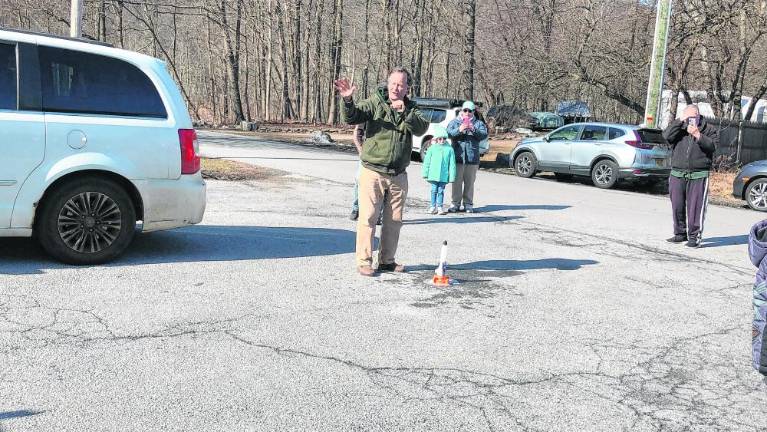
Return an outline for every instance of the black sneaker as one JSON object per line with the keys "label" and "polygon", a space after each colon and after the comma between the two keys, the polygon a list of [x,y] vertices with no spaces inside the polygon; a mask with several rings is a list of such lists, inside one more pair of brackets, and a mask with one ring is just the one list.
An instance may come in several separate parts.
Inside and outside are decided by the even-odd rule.
{"label": "black sneaker", "polygon": [[359,215],[359,210],[355,209],[353,209],[350,214],[349,219],[353,221],[355,221],[358,219]]}
{"label": "black sneaker", "polygon": [[681,243],[687,241],[688,239],[686,235],[674,235],[674,236],[667,239],[666,240],[667,242],[674,243]]}
{"label": "black sneaker", "polygon": [[700,247],[701,241],[700,239],[690,238],[686,244],[687,247],[696,248]]}

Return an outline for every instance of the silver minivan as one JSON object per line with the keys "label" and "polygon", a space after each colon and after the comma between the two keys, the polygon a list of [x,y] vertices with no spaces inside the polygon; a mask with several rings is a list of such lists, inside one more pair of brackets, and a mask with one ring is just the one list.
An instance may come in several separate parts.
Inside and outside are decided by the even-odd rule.
{"label": "silver minivan", "polygon": [[184,101],[164,62],[141,54],[95,43],[41,34],[0,29],[0,153],[0,237],[35,237],[47,253],[62,261],[74,264],[93,264],[106,262],[119,256],[132,242],[137,222],[142,222],[143,233],[200,223],[206,202],[206,185],[201,176],[197,137]]}
{"label": "silver minivan", "polygon": [[557,177],[568,176],[590,176],[595,186],[602,188],[612,188],[619,179],[636,179],[665,180],[670,172],[670,158],[671,152],[660,130],[628,125],[604,123],[578,123],[564,126],[541,137],[524,139],[513,151],[510,158],[511,167],[515,169],[517,175],[529,178],[542,171],[554,172]]}

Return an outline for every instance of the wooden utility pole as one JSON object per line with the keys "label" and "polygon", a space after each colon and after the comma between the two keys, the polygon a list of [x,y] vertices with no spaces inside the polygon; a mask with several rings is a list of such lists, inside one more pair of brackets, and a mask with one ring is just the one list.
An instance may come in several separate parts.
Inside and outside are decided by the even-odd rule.
{"label": "wooden utility pole", "polygon": [[658,0],[656,22],[650,73],[645,110],[644,124],[648,127],[652,128],[658,126],[658,120],[662,98],[663,83],[665,67],[665,62],[667,49],[668,35],[671,19],[672,0]]}
{"label": "wooden utility pole", "polygon": [[82,33],[82,18],[83,0],[71,0],[70,31],[70,37],[75,38],[81,37]]}

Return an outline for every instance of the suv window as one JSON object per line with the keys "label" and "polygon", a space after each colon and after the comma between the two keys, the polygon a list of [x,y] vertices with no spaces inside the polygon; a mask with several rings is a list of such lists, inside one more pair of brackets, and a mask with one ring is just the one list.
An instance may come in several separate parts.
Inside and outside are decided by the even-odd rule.
{"label": "suv window", "polygon": [[602,126],[590,125],[585,125],[581,134],[580,141],[594,141],[605,140],[607,133],[607,127]]}
{"label": "suv window", "polygon": [[571,125],[552,132],[548,137],[549,141],[570,140],[575,140],[578,135],[580,125]]}
{"label": "suv window", "polygon": [[433,123],[439,123],[445,120],[447,113],[445,110],[439,109],[432,109],[431,111],[431,115],[430,122]]}
{"label": "suv window", "polygon": [[126,62],[114,58],[68,50],[40,46],[39,51],[43,101],[43,109],[47,111],[71,113],[83,113],[163,118],[167,117],[163,103],[155,87],[148,77],[136,67]]}
{"label": "suv window", "polygon": [[0,109],[17,110],[17,73],[16,48],[14,45],[0,44]]}
{"label": "suv window", "polygon": [[613,128],[609,128],[609,139],[611,140],[619,138],[625,135],[626,134],[624,130]]}

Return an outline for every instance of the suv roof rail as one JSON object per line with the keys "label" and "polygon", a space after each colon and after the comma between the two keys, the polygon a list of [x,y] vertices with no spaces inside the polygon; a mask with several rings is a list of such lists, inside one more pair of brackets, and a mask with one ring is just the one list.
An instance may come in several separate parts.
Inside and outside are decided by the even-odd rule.
{"label": "suv roof rail", "polygon": [[59,35],[41,32],[11,28],[4,27],[0,26],[0,31],[5,31],[18,33],[37,36],[47,37],[52,38],[72,41],[86,43],[103,46],[110,47],[115,47],[112,44],[105,42],[84,38],[75,38]]}
{"label": "suv roof rail", "polygon": [[[461,105],[466,101],[462,99],[451,98],[453,99],[447,98],[421,97],[415,97],[411,99],[418,105],[433,107],[453,108],[463,106]],[[484,103],[480,102],[475,102],[476,107],[482,107]]]}

